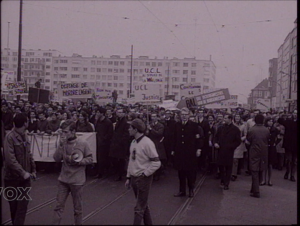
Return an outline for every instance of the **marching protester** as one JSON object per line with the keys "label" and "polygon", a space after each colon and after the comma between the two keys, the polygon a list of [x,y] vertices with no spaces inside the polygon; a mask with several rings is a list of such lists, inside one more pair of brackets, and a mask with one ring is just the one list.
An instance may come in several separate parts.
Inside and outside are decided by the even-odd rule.
{"label": "marching protester", "polygon": [[154,143],[146,136],[144,134],[146,127],[145,123],[140,119],[137,118],[129,122],[129,134],[135,138],[131,143],[130,148],[130,153],[128,167],[126,177],[125,187],[128,189],[132,186],[136,200],[136,204],[134,208],[134,218],[133,225],[141,225],[142,221],[143,221],[145,225],[151,225],[153,224],[148,203],[148,198],[153,178],[153,175],[157,169],[158,170],[161,165],[158,154],[155,147]]}
{"label": "marching protester", "polygon": [[249,146],[249,167],[251,171],[252,179],[252,183],[250,192],[250,196],[260,198],[260,191],[259,187],[260,179],[259,177],[262,172],[267,169],[268,153],[268,142],[270,134],[269,130],[263,125],[264,121],[264,117],[262,114],[258,114],[254,117],[255,125],[250,128],[247,134],[246,138],[246,142]]}
{"label": "marching protester", "polygon": [[225,191],[229,189],[229,185],[232,173],[233,158],[235,149],[240,145],[241,141],[241,133],[238,127],[236,126],[232,123],[233,117],[231,114],[227,113],[224,116],[224,122],[225,122],[224,126],[220,127],[217,132],[215,138],[215,142],[214,147],[218,149],[218,158],[217,163],[219,166],[220,173],[221,179],[221,185]]}
{"label": "marching protester", "polygon": [[[36,168],[34,160],[30,151],[30,143],[27,136],[25,132],[27,128],[28,124],[28,118],[22,113],[17,113],[13,119],[14,128],[6,134],[4,141],[3,153],[4,167],[4,184],[6,188],[10,187],[15,189],[17,192],[17,197],[23,196],[20,190],[16,188],[22,188],[23,191],[27,191],[27,196],[31,188],[31,178],[34,179],[36,178]],[[15,198],[8,201],[10,206],[11,220],[13,225],[24,225],[28,205],[31,198],[28,196],[19,200]],[[4,195],[7,197],[12,197],[7,193]]]}
{"label": "marching protester", "polygon": [[298,127],[297,110],[294,110],[290,119],[279,118],[277,123],[279,123],[285,127],[285,132],[283,138],[283,143],[282,147],[285,148],[285,153],[287,161],[286,166],[286,172],[284,176],[284,179],[288,179],[289,175],[290,177],[290,181],[296,182],[295,181],[295,173],[297,165],[297,158],[298,144],[297,135]]}
{"label": "marching protester", "polygon": [[121,181],[124,173],[125,171],[126,163],[126,159],[128,159],[129,153],[129,142],[130,138],[128,129],[129,125],[127,122],[127,118],[125,116],[125,109],[123,108],[119,108],[116,113],[117,115],[117,120],[114,131],[110,146],[109,155],[112,159],[113,166],[116,172],[117,176],[115,180],[117,181]]}
{"label": "marching protester", "polygon": [[82,225],[82,200],[83,186],[86,180],[86,176],[85,171],[86,166],[92,164],[93,160],[92,153],[88,145],[85,141],[78,140],[76,136],[76,124],[71,120],[66,120],[61,126],[61,133],[60,142],[58,147],[53,156],[55,162],[59,162],[63,161],[62,168],[60,174],[58,178],[58,190],[56,200],[56,206],[54,209],[53,221],[53,225],[59,225],[61,221],[66,201],[70,192],[73,200],[74,215],[75,225]]}
{"label": "marching protester", "polygon": [[190,115],[190,110],[187,108],[182,108],[180,112],[181,122],[177,122],[175,125],[174,138],[173,149],[172,153],[174,157],[174,168],[178,170],[179,186],[179,192],[173,195],[175,197],[179,197],[186,196],[186,182],[188,185],[189,193],[189,197],[193,197],[194,195],[195,184],[197,175],[198,163],[198,158],[201,154],[201,150],[203,146],[203,140],[200,139],[200,132],[197,123],[188,120]]}

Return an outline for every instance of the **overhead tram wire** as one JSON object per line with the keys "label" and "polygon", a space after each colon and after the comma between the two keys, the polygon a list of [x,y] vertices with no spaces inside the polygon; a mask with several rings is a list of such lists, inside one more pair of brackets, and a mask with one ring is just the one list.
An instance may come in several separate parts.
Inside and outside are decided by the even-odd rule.
{"label": "overhead tram wire", "polygon": [[[168,29],[180,43],[185,49],[186,50],[189,52],[189,51],[185,46],[178,38],[171,29],[168,28],[165,23],[162,22],[151,10],[140,1],[139,2],[155,17],[166,29],[167,27],[167,31]],[[190,54],[191,56],[193,55],[191,54]]]}

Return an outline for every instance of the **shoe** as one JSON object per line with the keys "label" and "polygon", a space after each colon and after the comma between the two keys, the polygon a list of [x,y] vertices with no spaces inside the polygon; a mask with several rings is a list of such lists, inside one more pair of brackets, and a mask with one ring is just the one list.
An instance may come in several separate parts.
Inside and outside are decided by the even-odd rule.
{"label": "shoe", "polygon": [[237,176],[233,175],[231,177],[231,181],[235,181],[237,178]]}
{"label": "shoe", "polygon": [[260,186],[262,186],[266,185],[266,182],[262,182],[261,181]]}
{"label": "shoe", "polygon": [[272,186],[274,185],[270,182],[269,181],[268,186]]}
{"label": "shoe", "polygon": [[189,191],[189,195],[190,199],[192,197],[194,197],[194,191],[195,190],[191,189]]}
{"label": "shoe", "polygon": [[120,176],[116,178],[115,181],[121,181],[122,180],[122,176]]}
{"label": "shoe", "polygon": [[260,198],[260,194],[258,193],[251,193],[250,195],[251,197]]}
{"label": "shoe", "polygon": [[174,197],[182,197],[186,196],[186,193],[182,192],[178,192],[180,193],[174,194]]}
{"label": "shoe", "polygon": [[98,175],[94,176],[94,179],[99,179],[103,177],[102,174],[96,174]]}
{"label": "shoe", "polygon": [[295,182],[296,181],[294,176],[291,176],[290,179],[291,181]]}
{"label": "shoe", "polygon": [[288,179],[288,177],[289,173],[285,173],[284,178],[284,179]]}
{"label": "shoe", "polygon": [[223,189],[225,190],[229,190],[229,188],[226,184]]}

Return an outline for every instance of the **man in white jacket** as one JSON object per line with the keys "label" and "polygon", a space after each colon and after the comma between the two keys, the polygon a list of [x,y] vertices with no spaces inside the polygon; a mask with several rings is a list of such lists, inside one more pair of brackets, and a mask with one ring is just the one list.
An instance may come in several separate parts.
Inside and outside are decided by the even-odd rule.
{"label": "man in white jacket", "polygon": [[124,186],[128,189],[132,186],[137,201],[136,205],[134,209],[134,225],[140,225],[143,219],[145,225],[153,225],[148,204],[148,197],[151,186],[153,179],[153,174],[156,170],[160,168],[161,164],[157,151],[154,144],[148,137],[144,136],[144,133],[146,129],[146,125],[142,120],[137,118],[130,122],[127,122],[130,124],[129,131],[130,136],[134,137],[130,147],[130,154],[127,172],[127,179]]}

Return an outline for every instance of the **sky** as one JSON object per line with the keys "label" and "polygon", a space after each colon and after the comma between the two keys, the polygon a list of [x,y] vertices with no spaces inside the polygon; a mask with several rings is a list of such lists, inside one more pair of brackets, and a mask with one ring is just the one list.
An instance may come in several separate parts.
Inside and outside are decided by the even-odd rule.
{"label": "sky", "polygon": [[[164,57],[176,58],[195,57],[199,60],[212,60],[216,66],[216,88],[229,88],[230,93],[239,95],[240,102],[245,102],[250,92],[259,82],[268,77],[269,60],[278,57],[277,51],[290,31],[295,27],[294,22],[297,17],[297,1],[249,1],[245,0],[241,1],[170,1],[116,1],[112,0],[102,1],[70,1],[37,1],[23,0],[22,49],[54,49],[60,51],[62,56],[71,56],[73,52],[89,58],[94,55],[108,57],[112,55],[120,55],[124,57],[131,54],[131,45],[133,45],[133,57],[143,56],[156,57],[160,59]],[[19,19],[20,1],[14,0],[1,0],[1,47],[7,47],[7,42],[11,49],[18,49]]]}

